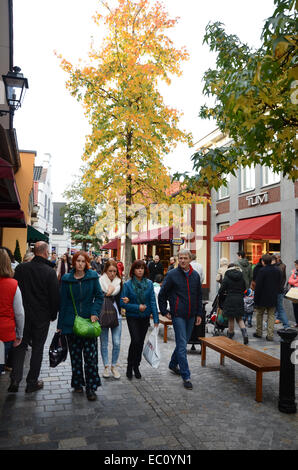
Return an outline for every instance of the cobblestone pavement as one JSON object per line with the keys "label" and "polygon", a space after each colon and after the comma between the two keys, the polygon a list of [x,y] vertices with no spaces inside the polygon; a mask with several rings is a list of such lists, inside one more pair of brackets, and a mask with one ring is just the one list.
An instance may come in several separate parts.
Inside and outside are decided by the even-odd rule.
{"label": "cobblestone pavement", "polygon": [[[165,450],[169,451],[253,449],[264,450],[293,450],[298,448],[298,425],[297,414],[287,415],[278,411],[279,372],[268,372],[263,375],[263,403],[255,402],[255,372],[227,358],[223,367],[219,363],[219,353],[207,349],[207,367],[201,368],[200,346],[196,346],[196,352],[189,351],[188,357],[192,374],[193,391],[185,390],[180,378],[170,373],[168,366],[170,356],[174,347],[174,335],[172,327],[168,331],[168,343],[163,343],[163,326],[160,327],[160,346],[162,358],[160,368],[152,369],[143,358],[141,366],[142,380],[128,381],[125,375],[129,336],[127,326],[124,318],[121,351],[119,362],[121,374],[120,380],[102,378],[102,385],[97,392],[98,400],[90,403],[84,395],[74,394],[70,386],[71,370],[69,358],[55,369],[49,367],[48,348],[56,326],[52,324],[46,346],[40,378],[44,381],[44,389],[31,394],[25,394],[25,377],[17,394],[8,394],[9,376],[8,372],[0,377],[0,450],[103,450],[107,451],[126,450]],[[256,328],[250,328],[249,332],[250,346],[279,358],[280,348],[279,337],[276,333],[274,343],[251,337]],[[240,331],[236,325],[235,340],[241,341]],[[104,372],[100,359],[100,373]],[[211,331],[205,334],[211,337]]]}

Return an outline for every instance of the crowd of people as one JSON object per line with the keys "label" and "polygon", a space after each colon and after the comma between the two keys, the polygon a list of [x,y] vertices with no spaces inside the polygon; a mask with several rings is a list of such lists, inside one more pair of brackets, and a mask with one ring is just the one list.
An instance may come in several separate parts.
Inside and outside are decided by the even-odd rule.
{"label": "crowd of people", "polygon": [[[266,340],[273,341],[274,331],[274,323],[282,323],[284,328],[289,328],[290,326],[283,304],[284,300],[284,296],[290,286],[298,287],[298,260],[294,260],[295,268],[291,271],[291,275],[287,282],[286,271],[286,265],[282,262],[279,252],[273,255],[265,254],[261,257],[255,267],[253,268],[246,257],[245,252],[241,251],[238,254],[238,260],[231,264],[225,257],[220,260],[220,266],[217,272],[216,280],[220,285],[218,293],[218,307],[222,310],[223,314],[228,320],[228,329],[227,336],[232,339],[234,335],[234,324],[236,320],[241,330],[243,336],[244,344],[248,344],[248,335],[246,327],[252,328],[252,317],[255,312],[256,318],[256,330],[253,336],[258,338],[262,338],[263,330],[263,321],[264,313],[267,313],[267,331]],[[298,327],[298,304],[293,302],[293,311],[295,319],[295,327]]]}
{"label": "crowd of people", "polygon": [[[71,360],[72,376],[71,385],[75,393],[83,393],[85,387],[88,400],[96,400],[96,390],[101,384],[97,338],[78,336],[73,330],[76,314],[93,322],[99,321],[105,303],[109,301],[116,314],[117,321],[114,327],[102,327],[100,338],[100,351],[103,368],[102,378],[107,379],[111,376],[118,380],[121,376],[118,364],[120,351],[123,315],[125,315],[131,342],[128,347],[126,376],[128,380],[142,378],[140,367],[145,338],[152,318],[155,329],[159,324],[159,314],[171,318],[175,335],[175,348],[170,359],[169,371],[181,377],[185,389],[192,389],[191,376],[187,358],[187,345],[195,325],[200,325],[203,316],[202,299],[203,269],[190,251],[181,249],[176,257],[171,257],[166,272],[158,255],[134,261],[131,266],[128,280],[124,281],[124,267],[122,262],[113,258],[97,256],[90,257],[85,251],[76,252],[72,258],[66,252],[59,260],[52,254],[50,258],[48,243],[36,242],[33,253],[26,255],[22,263],[16,263],[9,249],[0,246],[0,340],[5,344],[5,368],[11,371],[8,392],[17,393],[22,380],[26,351],[31,348],[29,369],[26,379],[26,393],[31,393],[43,388],[43,383],[39,378],[45,344],[51,322],[57,321],[57,333],[65,335]],[[228,337],[233,339],[235,319],[242,332],[244,344],[248,344],[248,335],[246,327],[252,327],[252,315],[256,313],[256,331],[253,336],[260,338],[263,332],[263,314],[268,313],[266,340],[273,341],[274,321],[282,321],[285,328],[290,327],[283,305],[283,300],[286,284],[298,288],[298,259],[287,283],[286,268],[279,256],[263,255],[253,270],[244,253],[239,251],[236,263],[229,263],[227,259],[221,260],[216,279],[220,286],[218,293],[218,303],[228,321]],[[298,327],[298,304],[293,303],[296,327]],[[111,355],[109,359],[109,336],[111,336]]]}

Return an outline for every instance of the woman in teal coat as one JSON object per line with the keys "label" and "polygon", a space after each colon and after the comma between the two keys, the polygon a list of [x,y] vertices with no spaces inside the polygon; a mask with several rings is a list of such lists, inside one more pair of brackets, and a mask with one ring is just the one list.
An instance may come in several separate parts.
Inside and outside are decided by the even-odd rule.
{"label": "woman in teal coat", "polygon": [[[83,386],[86,386],[86,393],[88,400],[94,401],[97,398],[95,392],[101,384],[100,378],[98,372],[98,347],[97,338],[88,338],[77,336],[73,333],[73,328],[75,317],[75,311],[70,290],[71,285],[76,308],[79,315],[85,318],[90,318],[92,322],[98,321],[104,297],[100,286],[98,274],[90,269],[88,254],[82,251],[76,253],[73,257],[73,264],[74,268],[69,274],[65,274],[62,278],[61,293],[61,303],[57,326],[57,329],[67,336],[72,368],[72,378],[71,385],[76,393],[83,393]],[[84,369],[85,375],[83,372],[83,356],[84,358]]]}
{"label": "woman in teal coat", "polygon": [[143,260],[137,260],[131,265],[130,275],[131,279],[124,284],[121,294],[120,306],[126,310],[126,318],[131,340],[128,353],[127,378],[132,380],[132,371],[134,371],[136,378],[140,379],[141,375],[139,367],[141,361],[144,342],[147,331],[150,324],[150,316],[153,315],[154,326],[158,328],[159,320],[155,295],[152,281],[148,279],[148,269]]}

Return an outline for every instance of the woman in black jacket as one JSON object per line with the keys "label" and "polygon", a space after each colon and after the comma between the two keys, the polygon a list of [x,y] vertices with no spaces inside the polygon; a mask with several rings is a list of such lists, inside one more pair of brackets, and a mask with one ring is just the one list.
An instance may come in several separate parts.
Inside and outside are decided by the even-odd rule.
{"label": "woman in black jacket", "polygon": [[234,335],[234,320],[236,320],[241,330],[244,342],[244,344],[248,344],[248,336],[243,319],[244,313],[244,293],[246,289],[245,281],[242,273],[240,267],[232,263],[229,265],[218,293],[220,301],[224,295],[223,305],[223,315],[228,317],[228,331],[227,336],[232,339]]}

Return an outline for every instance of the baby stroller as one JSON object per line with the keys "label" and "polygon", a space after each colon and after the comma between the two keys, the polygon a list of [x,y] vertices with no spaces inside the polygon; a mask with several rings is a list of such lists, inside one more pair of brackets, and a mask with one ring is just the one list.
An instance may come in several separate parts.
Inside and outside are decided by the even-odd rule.
{"label": "baby stroller", "polygon": [[212,324],[214,327],[212,332],[213,336],[218,336],[223,335],[224,331],[228,326],[228,319],[222,315],[222,309],[220,306],[219,298],[218,294],[217,294],[213,302],[211,311],[207,317],[206,318],[206,324]]}

